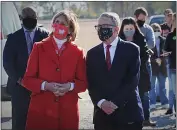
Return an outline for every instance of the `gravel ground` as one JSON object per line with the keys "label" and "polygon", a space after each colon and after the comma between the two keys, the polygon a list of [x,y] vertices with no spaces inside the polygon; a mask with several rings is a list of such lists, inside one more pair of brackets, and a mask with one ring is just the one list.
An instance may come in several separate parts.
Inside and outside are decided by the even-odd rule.
{"label": "gravel ground", "polygon": [[[91,101],[89,97],[87,92],[81,94],[79,95],[83,98],[80,100],[79,99],[80,123],[80,129],[93,129],[92,119],[93,115],[93,106]],[[162,110],[159,104],[157,104],[157,110],[151,112],[151,118],[153,121],[157,121],[157,127],[152,128],[150,127],[146,127],[142,129],[147,130],[176,130],[172,128],[175,124],[176,120],[173,114],[168,116],[164,115],[164,114],[166,110]],[[2,108],[1,106],[2,111],[1,116],[1,126],[2,130],[10,130],[11,128],[11,106],[10,102],[2,102]]]}

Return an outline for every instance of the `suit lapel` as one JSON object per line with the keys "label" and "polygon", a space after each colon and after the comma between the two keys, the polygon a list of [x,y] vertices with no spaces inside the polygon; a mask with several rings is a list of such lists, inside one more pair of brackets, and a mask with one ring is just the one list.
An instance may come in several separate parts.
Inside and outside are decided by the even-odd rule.
{"label": "suit lapel", "polygon": [[59,66],[59,62],[58,57],[55,51],[55,49],[52,42],[54,42],[52,40],[52,36],[49,36],[49,37],[43,40],[44,41],[47,43],[43,44],[43,48],[46,53],[46,57],[47,55],[50,60],[51,58],[51,61],[57,65],[58,66]]}
{"label": "suit lapel", "polygon": [[114,67],[117,67],[117,63],[121,63],[119,61],[120,57],[120,53],[121,55],[120,50],[121,52],[120,47],[122,42],[120,38],[119,38],[115,52],[114,59],[113,57],[112,65],[110,71],[110,72],[114,70]]}
{"label": "suit lapel", "polygon": [[20,41],[22,44],[23,52],[23,56],[24,54],[25,59],[28,59],[28,51],[26,39],[24,30],[23,27],[20,31]]}
{"label": "suit lapel", "polygon": [[97,59],[101,60],[98,62],[102,67],[103,65],[103,70],[107,71],[108,73],[108,70],[105,58],[104,48],[103,44],[101,44],[99,45],[98,56],[97,54],[98,58]]}
{"label": "suit lapel", "polygon": [[109,71],[108,71],[107,64],[105,58],[104,48],[103,44],[100,44],[99,49],[98,57],[100,58],[97,58],[101,60],[98,62],[102,65],[103,65],[104,70],[107,72],[109,72],[113,71],[114,67],[116,67],[117,63],[117,62],[120,58],[120,54],[119,56],[120,51],[121,39],[119,39],[118,42],[115,53],[112,63],[112,65]]}
{"label": "suit lapel", "polygon": [[35,34],[33,40],[33,45],[36,41],[37,43],[40,39],[40,37],[39,33],[40,35],[39,28],[37,26],[36,29]]}

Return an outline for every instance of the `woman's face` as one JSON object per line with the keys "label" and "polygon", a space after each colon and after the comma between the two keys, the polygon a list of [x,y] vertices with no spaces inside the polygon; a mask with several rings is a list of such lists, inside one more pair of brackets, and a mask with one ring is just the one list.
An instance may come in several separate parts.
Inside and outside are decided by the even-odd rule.
{"label": "woman's face", "polygon": [[68,23],[66,20],[66,17],[62,15],[58,16],[60,17],[55,18],[54,23],[52,26],[53,28],[53,34],[56,38],[60,39],[60,40],[68,38],[67,37],[69,32]]}
{"label": "woman's face", "polygon": [[130,25],[125,25],[123,29],[123,31],[131,31],[129,30],[135,31],[135,28],[133,24],[128,24]]}
{"label": "woman's face", "polygon": [[168,24],[169,23],[172,21],[172,14],[168,14],[166,15],[165,16],[165,20]]}
{"label": "woman's face", "polygon": [[125,25],[123,29],[124,34],[126,38],[133,38],[135,32],[135,28],[133,24],[128,24],[130,25]]}
{"label": "woman's face", "polygon": [[65,16],[61,15],[55,19],[54,22],[55,23],[63,25],[68,26],[68,24],[66,20]]}

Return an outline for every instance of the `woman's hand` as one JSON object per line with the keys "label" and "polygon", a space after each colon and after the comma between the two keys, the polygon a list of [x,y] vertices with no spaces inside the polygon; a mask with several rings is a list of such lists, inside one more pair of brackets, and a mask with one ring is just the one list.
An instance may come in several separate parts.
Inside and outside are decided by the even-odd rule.
{"label": "woman's hand", "polygon": [[71,83],[59,84],[61,83],[52,83],[54,82],[50,83],[46,82],[45,84],[45,88],[44,86],[45,90],[55,93],[53,94],[56,96],[64,96],[66,92],[67,93],[70,89],[71,87]]}
{"label": "woman's hand", "polygon": [[70,90],[71,86],[71,83],[66,83],[62,84],[58,83],[55,85],[57,86],[60,93],[66,93]]}
{"label": "woman's hand", "polygon": [[64,93],[63,93],[58,90],[55,92],[53,92],[55,96],[58,96],[56,97],[60,96],[64,96],[66,94]]}
{"label": "woman's hand", "polygon": [[57,84],[53,82],[51,83],[46,82],[44,88],[46,90],[52,92],[56,92],[58,89],[59,88],[55,85]]}

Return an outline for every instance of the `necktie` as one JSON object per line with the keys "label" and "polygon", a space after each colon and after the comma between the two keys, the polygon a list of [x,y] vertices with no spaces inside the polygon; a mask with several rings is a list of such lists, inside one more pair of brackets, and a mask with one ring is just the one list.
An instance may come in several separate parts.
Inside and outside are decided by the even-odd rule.
{"label": "necktie", "polygon": [[32,41],[30,34],[30,31],[26,31],[27,36],[26,34],[27,47],[28,49],[28,54],[30,54],[32,49],[33,44]]}
{"label": "necktie", "polygon": [[108,69],[109,71],[111,67],[111,60],[110,53],[109,48],[110,50],[111,45],[107,45],[106,48],[106,61]]}

